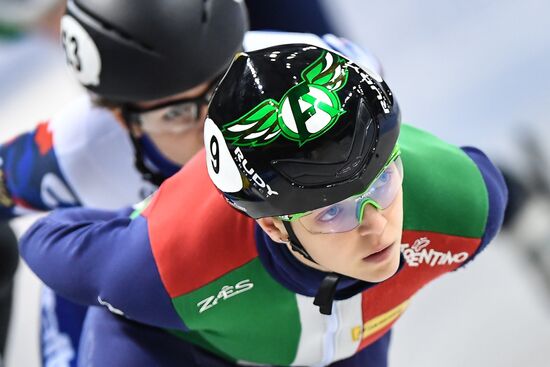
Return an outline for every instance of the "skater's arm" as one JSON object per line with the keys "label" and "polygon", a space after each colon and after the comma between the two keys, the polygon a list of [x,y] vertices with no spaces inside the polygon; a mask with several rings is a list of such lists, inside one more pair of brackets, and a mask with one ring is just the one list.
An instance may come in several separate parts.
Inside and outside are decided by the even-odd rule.
{"label": "skater's arm", "polygon": [[464,151],[477,166],[482,176],[486,186],[488,197],[488,212],[487,221],[481,243],[473,257],[482,251],[493,239],[499,231],[502,225],[504,214],[504,210],[507,203],[508,191],[501,172],[496,168],[485,154],[476,148],[468,147],[462,147]]}
{"label": "skater's arm", "polygon": [[33,131],[23,134],[7,142],[0,144],[0,220],[10,218],[33,211],[43,211],[55,208],[75,206],[79,204],[78,200],[70,187],[61,171],[53,146],[53,138],[47,122],[38,124]]}
{"label": "skater's arm", "polygon": [[102,305],[109,308],[113,313],[122,314],[128,318],[155,326],[180,329],[184,328],[175,311],[161,281],[150,247],[146,218],[140,216],[130,219],[131,208],[115,212],[79,208],[73,209],[57,210],[35,223],[21,239],[21,254],[30,267],[48,286],[61,295],[77,303],[88,305]]}

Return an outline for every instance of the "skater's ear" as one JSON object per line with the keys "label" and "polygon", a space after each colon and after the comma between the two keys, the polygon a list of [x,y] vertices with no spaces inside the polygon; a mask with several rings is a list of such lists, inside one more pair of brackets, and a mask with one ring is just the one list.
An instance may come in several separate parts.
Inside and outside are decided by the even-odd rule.
{"label": "skater's ear", "polygon": [[273,241],[280,243],[284,243],[284,244],[288,243],[288,234],[281,220],[277,218],[273,217],[268,217],[257,219],[257,222],[260,226],[269,236]]}

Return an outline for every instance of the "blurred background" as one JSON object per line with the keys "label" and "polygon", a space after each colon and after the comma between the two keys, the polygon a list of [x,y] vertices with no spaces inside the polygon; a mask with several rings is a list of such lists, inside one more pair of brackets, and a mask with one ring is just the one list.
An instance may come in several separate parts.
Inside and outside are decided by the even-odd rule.
{"label": "blurred background", "polygon": [[[468,268],[446,276],[430,284],[415,297],[410,307],[394,329],[390,359],[390,366],[547,366],[550,359],[550,218],[550,150],[546,141],[550,136],[550,74],[547,69],[550,64],[550,3],[542,0],[466,0],[458,2],[395,0],[390,2],[355,0],[324,1],[320,2],[336,34],[344,36],[377,55],[383,65],[386,79],[400,103],[404,121],[425,129],[457,145],[473,145],[482,149],[509,174],[511,182],[520,186],[520,207],[504,232]],[[53,1],[34,19],[23,19],[17,27],[6,21],[10,1],[0,0],[0,142],[30,128],[64,106],[81,91],[66,70],[56,33],[59,2]],[[7,348],[6,366],[38,366],[38,306],[39,282],[22,263],[17,273],[14,312]],[[32,218],[24,218],[12,222],[18,234],[28,225]],[[284,19],[283,14],[271,13],[273,18]]]}
{"label": "blurred background", "polygon": [[457,145],[474,145],[484,150],[495,162],[520,181],[525,191],[519,196],[525,205],[509,224],[509,230],[504,232],[468,268],[446,276],[430,284],[413,299],[412,305],[395,327],[390,358],[391,366],[547,366],[550,358],[550,199],[548,192],[550,172],[550,149],[546,140],[550,138],[550,72],[550,25],[545,14],[550,14],[550,3],[540,0],[513,1],[471,0],[456,2],[430,0],[414,1],[369,2],[357,0],[324,1],[340,32],[362,46],[370,48],[382,61],[386,79],[400,103],[404,121],[426,129]]}

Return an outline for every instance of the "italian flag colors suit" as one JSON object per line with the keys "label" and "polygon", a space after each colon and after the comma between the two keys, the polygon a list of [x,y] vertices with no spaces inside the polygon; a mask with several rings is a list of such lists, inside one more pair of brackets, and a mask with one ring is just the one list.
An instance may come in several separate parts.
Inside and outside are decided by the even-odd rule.
{"label": "italian flag colors suit", "polygon": [[506,193],[499,173],[481,152],[472,148],[457,148],[413,127],[403,125],[399,141],[404,168],[404,227],[401,266],[397,274],[380,284],[355,283],[357,291],[339,294],[331,315],[322,315],[313,303],[313,294],[299,291],[280,279],[285,270],[277,267],[277,261],[264,255],[266,246],[276,246],[258,228],[254,221],[232,209],[209,181],[203,152],[179,173],[167,182],[137,215],[146,219],[152,253],[163,285],[186,330],[168,330],[184,340],[195,344],[232,362],[277,365],[325,365],[354,356],[387,333],[407,307],[413,295],[428,282],[467,263],[492,239],[500,226]]}

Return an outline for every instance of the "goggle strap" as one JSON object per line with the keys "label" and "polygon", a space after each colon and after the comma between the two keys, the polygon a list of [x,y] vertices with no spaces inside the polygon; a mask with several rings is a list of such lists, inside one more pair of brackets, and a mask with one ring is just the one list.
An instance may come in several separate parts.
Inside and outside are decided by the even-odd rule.
{"label": "goggle strap", "polygon": [[336,273],[329,273],[323,280],[318,290],[314,300],[314,305],[319,306],[320,313],[327,315],[331,315],[332,311],[332,307],[337,286],[340,279],[340,275]]}

